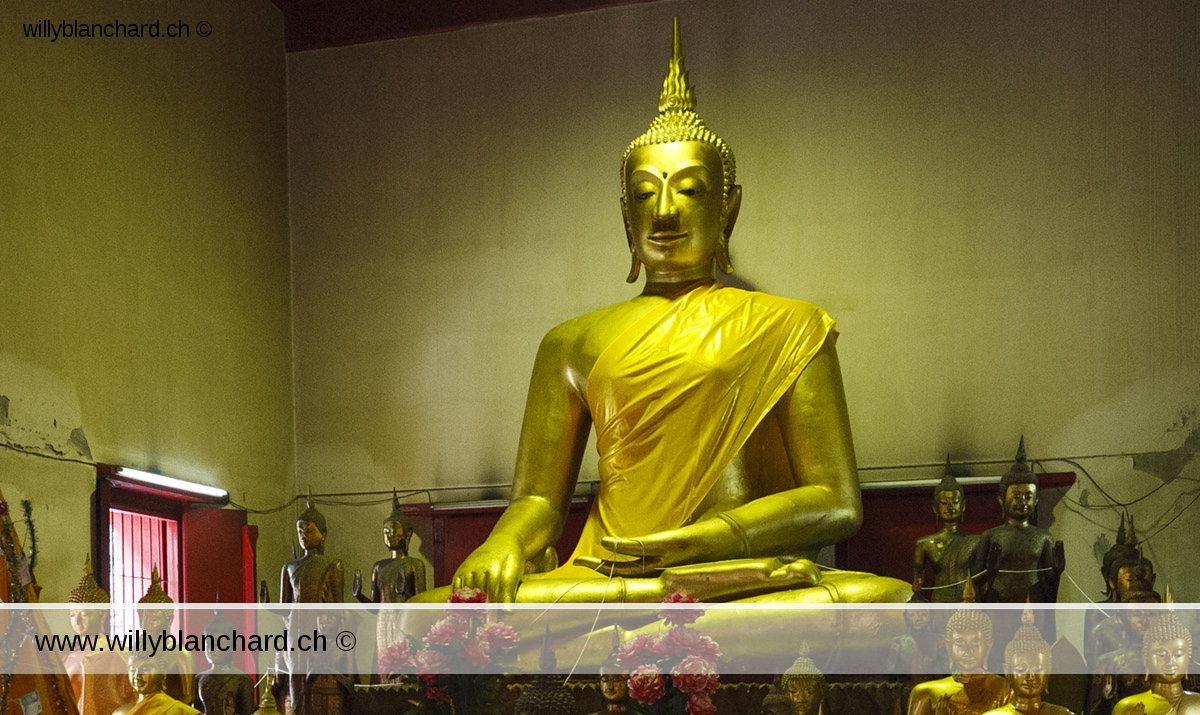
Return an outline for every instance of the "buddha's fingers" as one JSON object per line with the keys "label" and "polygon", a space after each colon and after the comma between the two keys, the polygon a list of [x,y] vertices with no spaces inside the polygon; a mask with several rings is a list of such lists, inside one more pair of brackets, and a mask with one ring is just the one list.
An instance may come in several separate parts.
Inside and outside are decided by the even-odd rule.
{"label": "buddha's fingers", "polygon": [[661,571],[663,567],[655,565],[654,561],[648,559],[644,562],[640,560],[632,561],[619,561],[607,560],[594,557],[579,557],[573,560],[573,565],[585,567],[606,575],[617,577],[638,577],[655,575]]}

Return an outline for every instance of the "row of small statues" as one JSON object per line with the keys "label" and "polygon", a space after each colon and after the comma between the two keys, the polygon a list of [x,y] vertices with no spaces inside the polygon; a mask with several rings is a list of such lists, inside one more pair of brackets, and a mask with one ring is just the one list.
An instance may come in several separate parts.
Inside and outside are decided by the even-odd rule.
{"label": "row of small statues", "polygon": [[[105,650],[81,650],[68,653],[64,663],[81,715],[192,715],[201,711],[211,715],[249,715],[254,712],[254,685],[249,675],[233,666],[233,652],[206,649],[205,654],[212,667],[196,676],[191,653],[183,649],[163,652],[152,658],[140,658],[139,654]],[[89,560],[79,584],[69,595],[71,627],[81,637],[103,635],[108,618],[107,609],[96,607],[110,602],[108,593],[96,583]],[[162,588],[160,576],[155,567],[147,593],[139,600],[139,628],[150,633],[169,631],[175,615],[172,600]],[[215,642],[216,636],[233,634],[235,626],[217,612],[204,630],[206,643]]]}

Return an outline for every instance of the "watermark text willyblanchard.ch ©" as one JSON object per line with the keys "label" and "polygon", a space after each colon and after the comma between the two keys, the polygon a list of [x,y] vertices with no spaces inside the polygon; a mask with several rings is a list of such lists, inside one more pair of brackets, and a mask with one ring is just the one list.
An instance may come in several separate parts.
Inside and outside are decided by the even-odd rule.
{"label": "watermark text willyblanchard.ch \u00a9", "polygon": [[195,37],[206,38],[214,32],[211,23],[204,20],[192,22],[177,20],[164,22],[161,18],[150,22],[126,22],[115,20],[100,22],[91,22],[79,20],[58,20],[43,19],[21,24],[25,38],[57,42],[61,40],[88,39],[154,39],[158,38],[185,39]]}

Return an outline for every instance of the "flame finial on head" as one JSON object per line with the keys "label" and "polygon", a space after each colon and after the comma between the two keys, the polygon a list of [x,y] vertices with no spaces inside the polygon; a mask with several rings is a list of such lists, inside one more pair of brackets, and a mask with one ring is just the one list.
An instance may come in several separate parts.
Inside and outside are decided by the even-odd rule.
{"label": "flame finial on head", "polygon": [[681,47],[681,37],[679,19],[675,16],[673,24],[673,53],[669,66],[669,70],[663,84],[663,89],[659,100],[658,109],[661,114],[672,110],[683,111],[694,111],[696,106],[696,99],[694,87],[689,84]]}

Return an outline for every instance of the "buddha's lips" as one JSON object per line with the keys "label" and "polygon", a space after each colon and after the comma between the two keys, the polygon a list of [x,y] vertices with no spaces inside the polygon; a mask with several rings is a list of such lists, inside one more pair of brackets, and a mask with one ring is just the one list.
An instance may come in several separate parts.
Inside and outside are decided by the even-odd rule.
{"label": "buddha's lips", "polygon": [[667,243],[676,241],[686,237],[688,232],[658,232],[650,234],[649,239],[652,241],[660,243]]}

